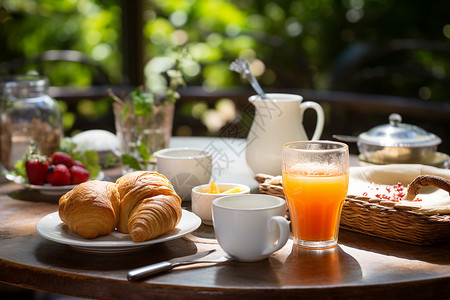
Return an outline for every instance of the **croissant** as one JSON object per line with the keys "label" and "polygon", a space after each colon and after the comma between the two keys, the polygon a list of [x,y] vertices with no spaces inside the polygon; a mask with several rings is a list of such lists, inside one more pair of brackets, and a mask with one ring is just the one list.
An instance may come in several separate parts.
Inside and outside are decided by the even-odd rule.
{"label": "croissant", "polygon": [[92,180],[79,184],[60,198],[59,203],[59,215],[61,220],[68,225],[69,229],[85,238],[91,239],[103,235],[110,234],[116,227],[118,223],[120,206],[119,201],[119,195],[116,184],[109,182],[96,180]]}
{"label": "croissant", "polygon": [[125,175],[119,178],[116,183],[120,197],[120,215],[118,227],[118,231],[124,233],[129,233],[133,241],[138,242],[149,240],[166,233],[173,229],[179,223],[182,214],[181,203],[181,199],[176,193],[170,181],[163,175],[156,172],[142,171],[137,171]]}

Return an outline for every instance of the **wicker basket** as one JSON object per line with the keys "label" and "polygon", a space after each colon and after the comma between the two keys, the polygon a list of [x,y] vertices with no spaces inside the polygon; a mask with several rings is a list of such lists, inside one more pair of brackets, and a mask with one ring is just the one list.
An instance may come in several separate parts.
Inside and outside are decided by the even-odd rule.
{"label": "wicker basket", "polygon": [[[425,215],[417,211],[417,206],[413,205],[401,205],[391,201],[383,201],[379,199],[349,195],[345,199],[340,221],[340,228],[369,235],[380,237],[385,239],[418,245],[428,245],[450,241],[450,215]],[[261,193],[268,194],[280,197],[285,198],[281,182],[275,177],[263,174],[257,174],[255,177],[259,184],[259,189]]]}

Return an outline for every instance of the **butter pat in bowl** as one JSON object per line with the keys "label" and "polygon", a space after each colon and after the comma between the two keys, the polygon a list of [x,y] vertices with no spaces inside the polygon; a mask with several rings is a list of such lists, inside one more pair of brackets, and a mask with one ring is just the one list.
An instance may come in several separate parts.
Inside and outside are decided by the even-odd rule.
{"label": "butter pat in bowl", "polygon": [[212,181],[210,184],[206,184],[195,187],[192,190],[191,202],[192,208],[192,212],[201,218],[201,219],[204,224],[212,226],[213,225],[212,218],[212,202],[217,198],[228,195],[241,194],[250,194],[250,187],[241,184],[225,183],[216,183]]}

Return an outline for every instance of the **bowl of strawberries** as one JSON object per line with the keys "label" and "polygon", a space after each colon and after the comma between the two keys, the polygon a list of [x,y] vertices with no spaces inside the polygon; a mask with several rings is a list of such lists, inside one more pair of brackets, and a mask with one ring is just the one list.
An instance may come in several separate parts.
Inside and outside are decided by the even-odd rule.
{"label": "bowl of strawberries", "polygon": [[73,147],[65,148],[66,151],[57,151],[49,156],[42,155],[37,148],[36,144],[31,143],[23,159],[16,163],[14,171],[9,173],[6,177],[11,180],[28,188],[39,191],[43,194],[56,196],[64,194],[78,184],[82,183],[94,178],[101,179],[103,175],[99,166],[98,161],[92,153],[76,153],[72,151]]}

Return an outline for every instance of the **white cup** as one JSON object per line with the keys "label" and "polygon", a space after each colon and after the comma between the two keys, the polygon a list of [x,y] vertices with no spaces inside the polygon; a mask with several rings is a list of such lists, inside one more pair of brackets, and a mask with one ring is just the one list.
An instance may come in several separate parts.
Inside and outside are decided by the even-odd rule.
{"label": "white cup", "polygon": [[283,247],[289,238],[290,230],[289,224],[285,217],[286,201],[281,198],[269,195],[255,194],[244,194],[240,195],[225,196],[218,198],[213,201],[213,223],[216,237],[220,245],[225,252],[238,260],[250,262],[262,260]]}
{"label": "white cup", "polygon": [[192,188],[196,186],[209,183],[212,170],[212,155],[201,149],[185,147],[181,148],[169,148],[160,150],[154,153],[155,158],[156,156],[157,171],[167,177],[171,182],[175,190],[183,201],[190,201]]}

